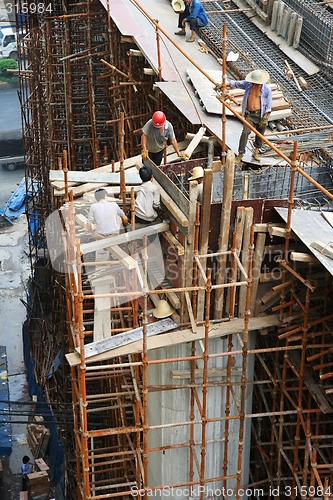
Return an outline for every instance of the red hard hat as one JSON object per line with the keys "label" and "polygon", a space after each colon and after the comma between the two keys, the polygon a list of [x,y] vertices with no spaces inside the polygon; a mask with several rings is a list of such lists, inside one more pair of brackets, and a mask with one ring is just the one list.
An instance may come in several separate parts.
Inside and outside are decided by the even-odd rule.
{"label": "red hard hat", "polygon": [[161,111],[157,111],[153,114],[152,119],[152,123],[155,128],[160,128],[164,125],[166,121],[166,117],[164,113]]}

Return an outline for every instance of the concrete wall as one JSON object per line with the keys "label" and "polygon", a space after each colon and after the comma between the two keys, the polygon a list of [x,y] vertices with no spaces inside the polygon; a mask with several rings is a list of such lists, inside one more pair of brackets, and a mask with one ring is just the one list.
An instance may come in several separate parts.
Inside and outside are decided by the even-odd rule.
{"label": "concrete wall", "polygon": [[[158,498],[171,497],[182,499],[189,498],[189,487],[175,486],[189,482],[190,460],[190,450],[188,446],[153,452],[149,456],[149,488],[174,485],[174,491],[167,488],[151,495]],[[149,425],[155,425],[188,422],[190,418],[190,388],[149,392],[148,405]],[[223,475],[223,465],[225,420],[207,423],[206,436],[205,480],[217,478]],[[155,365],[150,365],[148,375],[148,385],[173,385],[188,384],[190,379],[176,379],[171,377],[171,370],[190,370],[190,361],[175,363],[166,363]],[[190,426],[184,425],[149,431],[149,447],[186,444],[190,442]],[[207,418],[225,417],[226,388],[219,386],[209,386],[208,391]],[[238,467],[239,435],[239,419],[229,421],[228,456],[228,475],[236,474]],[[182,345],[154,350],[149,353],[149,359],[172,358],[191,355],[191,343]],[[250,439],[251,420],[247,419],[245,427],[242,468],[242,484],[248,483],[249,467]],[[208,352],[215,353],[227,351],[227,339],[210,339]],[[200,470],[201,460],[202,425],[195,425],[195,452]],[[233,370],[232,381],[241,381],[242,358],[237,354]],[[205,483],[205,499],[212,495],[210,490],[216,491],[224,486],[220,480]],[[226,367],[227,357],[217,357],[209,360],[209,369]],[[247,386],[245,397],[245,411],[250,414],[252,407],[252,386]],[[247,380],[253,380],[254,356],[247,357]],[[240,404],[241,386],[233,386],[238,405]],[[235,403],[231,400],[230,415],[239,415]],[[235,491],[236,487],[236,479],[229,479],[226,486]],[[201,421],[197,403],[195,403],[195,421]],[[199,472],[194,464],[194,481],[199,481]],[[255,333],[251,333],[249,344],[253,347],[255,342]],[[202,405],[202,388],[198,387],[196,392]],[[198,484],[191,495],[195,498],[199,496]],[[239,349],[237,338],[233,337],[233,347]],[[196,368],[203,368],[203,360],[199,360]],[[196,342],[197,354],[202,352],[199,343]],[[222,376],[210,378],[209,381],[218,381]],[[197,378],[196,382],[200,384],[203,378]]]}

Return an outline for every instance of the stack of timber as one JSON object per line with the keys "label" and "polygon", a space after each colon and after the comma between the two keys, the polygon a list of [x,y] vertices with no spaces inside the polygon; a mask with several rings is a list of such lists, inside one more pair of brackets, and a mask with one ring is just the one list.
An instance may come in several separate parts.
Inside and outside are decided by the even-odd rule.
{"label": "stack of timber", "polygon": [[39,416],[35,416],[31,422],[27,426],[27,440],[31,450],[34,457],[35,458],[41,455],[44,456],[46,452],[48,445],[50,436],[50,432],[48,428],[43,424],[43,417]]}
{"label": "stack of timber", "polygon": [[28,493],[29,499],[34,500],[46,500],[49,498],[50,490],[50,480],[47,471],[39,471],[27,475]]}

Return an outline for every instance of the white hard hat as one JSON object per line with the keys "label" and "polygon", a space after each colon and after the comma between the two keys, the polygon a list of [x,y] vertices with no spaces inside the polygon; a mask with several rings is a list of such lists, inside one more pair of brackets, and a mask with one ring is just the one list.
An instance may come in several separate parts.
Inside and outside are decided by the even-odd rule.
{"label": "white hard hat", "polygon": [[157,307],[153,310],[153,313],[154,317],[160,319],[165,318],[171,315],[175,310],[167,301],[162,299],[158,303]]}

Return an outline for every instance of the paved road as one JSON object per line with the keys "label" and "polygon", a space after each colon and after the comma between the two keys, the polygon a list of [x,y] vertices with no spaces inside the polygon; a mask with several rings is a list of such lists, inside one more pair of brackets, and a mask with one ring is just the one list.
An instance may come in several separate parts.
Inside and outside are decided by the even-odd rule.
{"label": "paved road", "polygon": [[[12,89],[0,89],[0,105],[1,109],[0,118],[0,131],[15,129],[21,128],[21,113],[20,104],[17,93],[17,87]],[[24,168],[21,168],[15,171],[10,172],[0,167],[0,208],[4,209],[5,205],[11,194],[16,188],[24,176]]]}
{"label": "paved road", "polygon": [[0,131],[10,130],[15,129],[21,128],[21,113],[20,104],[17,92],[19,88],[11,88],[9,89],[0,89],[0,101],[1,105],[0,122]]}

